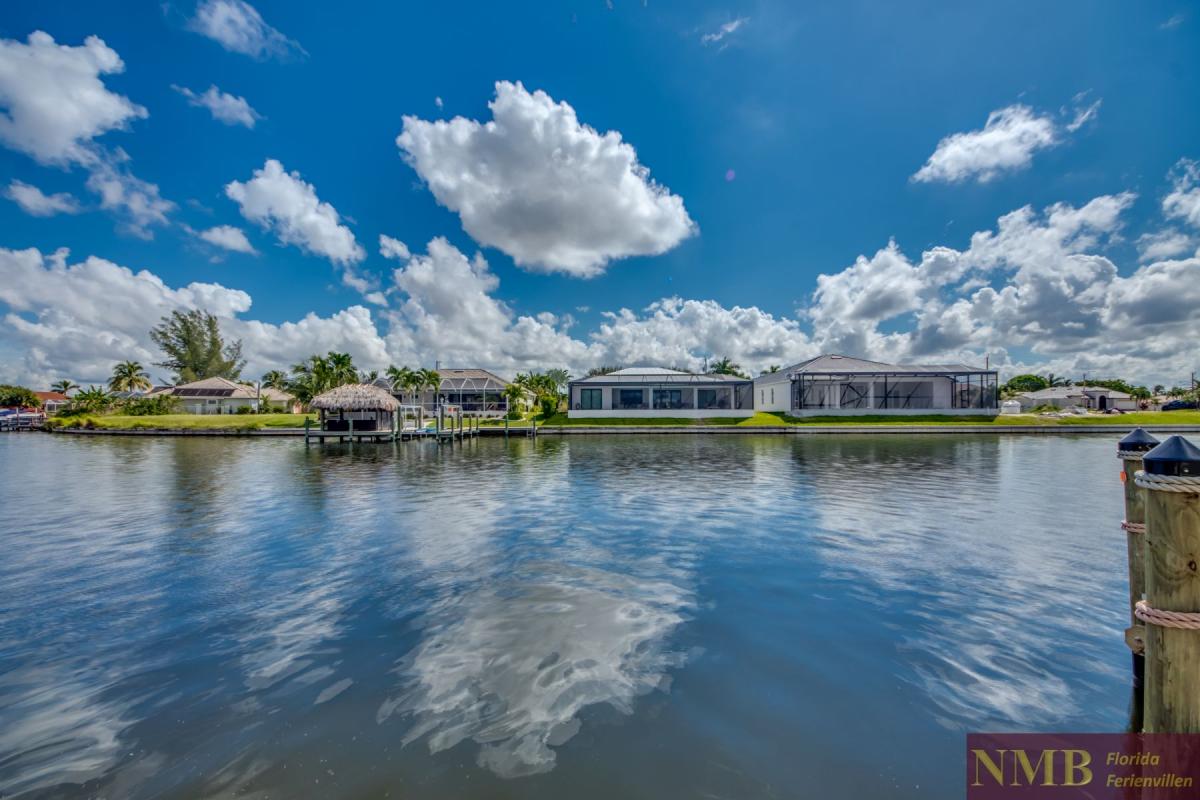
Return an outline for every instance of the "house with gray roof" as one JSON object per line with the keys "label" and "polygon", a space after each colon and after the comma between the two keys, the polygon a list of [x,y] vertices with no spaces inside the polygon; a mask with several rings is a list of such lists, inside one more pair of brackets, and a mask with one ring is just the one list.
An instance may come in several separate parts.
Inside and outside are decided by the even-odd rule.
{"label": "house with gray roof", "polygon": [[1098,386],[1072,386],[1049,387],[1041,390],[1019,394],[1012,397],[1020,404],[1022,412],[1043,406],[1051,406],[1055,408],[1082,408],[1091,410],[1106,411],[1113,409],[1124,411],[1138,411],[1138,400],[1127,393]]}
{"label": "house with gray roof", "polygon": [[[426,413],[434,414],[440,406],[456,407],[465,414],[484,417],[499,417],[507,414],[510,407],[506,392],[510,382],[485,369],[475,368],[437,368],[440,379],[438,390],[426,389],[420,391],[404,390],[392,386],[386,378],[379,378],[374,384],[390,390],[403,405],[421,406]],[[525,391],[524,404],[532,406],[536,398],[531,392]]]}
{"label": "house with gray roof", "polygon": [[926,365],[897,365],[832,354],[824,355],[760,376],[754,380],[754,404],[757,410],[780,412],[795,416],[908,415],[928,414],[949,415],[994,415],[999,412],[998,373],[993,370],[958,364]]}
{"label": "house with gray roof", "polygon": [[569,382],[569,418],[629,417],[634,418],[691,418],[748,417],[754,414],[751,380],[738,376],[718,374],[699,374],[655,367],[627,367],[607,374],[591,376]]}

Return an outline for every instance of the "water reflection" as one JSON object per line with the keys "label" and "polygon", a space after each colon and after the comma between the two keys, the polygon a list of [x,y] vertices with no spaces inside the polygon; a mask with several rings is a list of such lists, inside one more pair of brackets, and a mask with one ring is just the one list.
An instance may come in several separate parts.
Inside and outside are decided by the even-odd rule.
{"label": "water reflection", "polygon": [[[417,622],[422,631],[421,643],[397,665],[403,690],[380,706],[376,719],[382,724],[398,713],[408,725],[404,744],[425,741],[433,754],[470,740],[478,745],[477,763],[505,779],[548,771],[556,764],[555,750],[580,731],[582,710],[600,704],[631,715],[636,697],[669,685],[667,670],[684,662],[682,654],[669,648],[667,640],[693,602],[692,577],[685,559],[670,547],[680,519],[661,520],[651,506],[643,516],[642,525],[658,525],[656,540],[636,544],[636,561],[620,534],[595,530],[594,521],[575,519],[577,527],[563,527],[555,499],[570,496],[569,487],[595,464],[574,462],[560,440],[540,451],[538,460],[522,459],[507,495],[495,493],[473,498],[470,504],[454,510],[419,504],[407,514],[413,551],[430,575],[430,592],[438,598]],[[628,478],[629,462],[621,471],[606,470],[610,479]],[[458,481],[468,486],[473,477],[468,470]]]}
{"label": "water reflection", "polygon": [[668,668],[681,664],[681,655],[664,646],[667,635],[684,620],[681,611],[692,602],[688,593],[669,581],[645,582],[602,570],[534,563],[504,579],[440,603],[429,615],[423,641],[400,668],[412,686],[406,693],[383,704],[377,716],[381,723],[397,711],[413,715],[414,721],[405,738],[406,744],[427,736],[431,752],[443,751],[469,738],[480,745],[477,763],[506,778],[550,770],[556,764],[552,747],[563,744],[580,730],[579,712],[590,705],[604,703],[626,714],[633,713],[633,699],[662,685]]}
{"label": "water reflection", "polygon": [[962,730],[1037,727],[1120,730],[1127,698],[1123,542],[1111,442],[1104,439],[685,436],[476,441],[453,445],[321,446],[279,440],[113,439],[0,435],[0,486],[21,486],[27,502],[0,505],[0,792],[32,797],[365,796],[588,798],[623,796],[951,796],[958,793]]}
{"label": "water reflection", "polygon": [[[1052,474],[1057,496],[1082,497],[1099,492],[1093,476],[1079,469],[1077,450],[1058,440],[1022,440],[1017,458],[1012,440],[947,441],[936,460],[927,458],[927,445],[913,439],[881,439],[832,442],[819,453],[837,469],[812,469],[800,447],[795,453],[798,480],[803,485],[826,575],[867,601],[891,606],[882,615],[905,642],[901,650],[914,668],[902,678],[913,681],[937,707],[939,722],[954,729],[1037,728],[1077,715],[1090,696],[1065,667],[1084,673],[1106,668],[1117,679],[1123,670],[1103,664],[1114,619],[1109,596],[1119,572],[1100,582],[1078,550],[1062,545],[1095,534],[1094,528],[1080,516],[1027,502]],[[1069,652],[1047,646],[1047,641],[1073,641]],[[882,491],[863,491],[864,487],[887,487]],[[906,597],[897,609],[895,597]]]}

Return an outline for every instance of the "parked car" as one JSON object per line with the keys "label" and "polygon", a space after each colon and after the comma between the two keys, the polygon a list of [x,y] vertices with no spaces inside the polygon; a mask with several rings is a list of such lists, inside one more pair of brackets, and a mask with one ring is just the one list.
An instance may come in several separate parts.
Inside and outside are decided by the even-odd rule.
{"label": "parked car", "polygon": [[1163,405],[1161,409],[1163,411],[1190,410],[1196,410],[1200,408],[1200,404],[1195,401],[1183,400],[1174,400]]}

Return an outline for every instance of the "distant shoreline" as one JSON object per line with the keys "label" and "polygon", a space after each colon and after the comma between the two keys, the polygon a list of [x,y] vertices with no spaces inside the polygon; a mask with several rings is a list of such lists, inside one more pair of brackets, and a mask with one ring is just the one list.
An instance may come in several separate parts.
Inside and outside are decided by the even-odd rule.
{"label": "distant shoreline", "polygon": [[[903,425],[883,424],[859,425],[849,424],[827,425],[753,426],[746,427],[689,425],[685,426],[539,426],[536,435],[569,436],[660,434],[685,435],[760,435],[915,434],[1026,434],[1043,435],[1126,434],[1134,427],[1142,427],[1153,433],[1200,433],[1200,424],[1130,425],[1110,424],[1068,425],[977,425],[963,424],[943,425],[923,423]],[[227,428],[147,429],[57,428],[49,432],[86,436],[117,436],[292,437],[303,438],[304,428],[231,429]],[[485,426],[480,429],[480,435],[490,437],[504,437],[504,427]],[[525,437],[529,427],[512,427],[510,436]]]}

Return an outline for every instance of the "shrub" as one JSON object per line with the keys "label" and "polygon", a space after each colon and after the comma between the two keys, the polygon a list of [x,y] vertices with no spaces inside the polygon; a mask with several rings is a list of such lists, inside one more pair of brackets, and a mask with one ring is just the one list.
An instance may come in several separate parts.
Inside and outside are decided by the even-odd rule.
{"label": "shrub", "polygon": [[147,397],[133,398],[124,403],[122,410],[125,414],[136,416],[166,415],[177,412],[179,404],[177,398],[166,394]]}
{"label": "shrub", "polygon": [[559,401],[558,397],[542,396],[539,400],[543,418],[550,417],[557,413]]}
{"label": "shrub", "polygon": [[514,408],[507,411],[506,418],[510,420],[519,420],[523,417],[519,409]]}
{"label": "shrub", "polygon": [[237,406],[236,414],[241,415],[247,415],[256,413],[255,409],[248,405]]}

